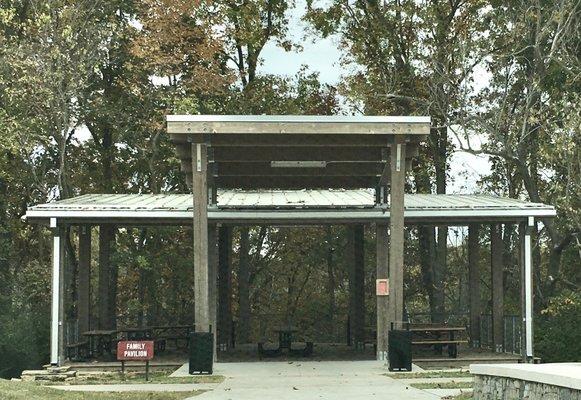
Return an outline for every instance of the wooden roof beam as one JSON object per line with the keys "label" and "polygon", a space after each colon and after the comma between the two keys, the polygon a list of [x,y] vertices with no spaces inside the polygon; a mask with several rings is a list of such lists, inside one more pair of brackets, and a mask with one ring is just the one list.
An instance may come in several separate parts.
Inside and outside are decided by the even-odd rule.
{"label": "wooden roof beam", "polygon": [[220,176],[215,178],[216,187],[226,189],[240,188],[241,189],[259,189],[263,188],[276,189],[304,189],[319,188],[323,189],[336,188],[352,189],[359,188],[374,188],[378,179],[376,176],[366,177],[353,176],[345,177],[304,176],[277,177],[271,176],[254,176],[242,177]]}
{"label": "wooden roof beam", "polygon": [[[345,176],[380,176],[383,170],[383,163],[379,162],[320,162],[321,166],[312,166],[286,167],[287,166],[279,167],[267,162],[253,163],[248,162],[244,163],[228,163],[214,162],[209,165],[208,170],[214,177],[229,176],[236,176],[240,177],[253,176],[277,176],[281,177],[294,176],[334,176],[338,177]],[[191,164],[183,161],[181,171],[188,172],[192,171]]]}
{"label": "wooden roof beam", "polygon": [[[285,146],[302,148],[307,147],[383,147],[390,146],[394,140],[394,136],[381,134],[373,135],[340,135],[332,134],[310,135],[299,134],[295,135],[276,134],[254,135],[218,135],[192,134],[188,135],[178,134],[171,134],[169,140],[175,144],[184,145],[192,143],[206,143],[214,147],[281,147]],[[423,136],[409,136],[405,138],[407,143],[418,143],[422,141]]]}
{"label": "wooden roof beam", "polygon": [[167,132],[184,134],[194,133],[227,135],[232,134],[250,134],[254,135],[267,134],[319,134],[372,135],[379,134],[402,135],[417,135],[424,136],[430,134],[430,122],[424,122],[308,122],[299,122],[287,121],[283,122],[261,121],[246,122],[242,121],[167,121]]}

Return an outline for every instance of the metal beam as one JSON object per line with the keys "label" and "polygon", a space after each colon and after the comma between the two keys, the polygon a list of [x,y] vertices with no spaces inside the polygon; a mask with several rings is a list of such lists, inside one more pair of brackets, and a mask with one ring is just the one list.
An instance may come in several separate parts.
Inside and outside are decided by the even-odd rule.
{"label": "metal beam", "polygon": [[532,255],[532,234],[535,224],[534,217],[529,217],[521,230],[522,250],[522,267],[523,273],[522,286],[523,326],[525,334],[523,353],[524,361],[530,363],[534,361],[533,344],[533,280]]}
{"label": "metal beam", "polygon": [[[215,223],[239,221],[243,223],[252,221],[258,224],[270,221],[311,221],[317,223],[325,219],[356,223],[389,222],[389,210],[384,207],[345,207],[318,207],[314,206],[301,208],[297,205],[287,206],[283,204],[273,208],[266,208],[236,206],[208,208],[208,218]],[[190,225],[193,214],[191,210],[178,209],[142,210],[129,210],[125,209],[113,210],[48,210],[28,211],[27,220],[32,223],[46,224],[48,226],[50,218],[57,218],[65,224],[101,224],[105,221],[119,225],[134,226],[143,226],[152,224],[177,225]],[[410,226],[417,225],[438,225],[444,222],[448,225],[463,226],[473,223],[509,222],[518,223],[528,216],[554,217],[554,209],[529,209],[524,210],[518,209],[509,210],[503,209],[499,210],[459,209],[452,210],[432,209],[420,210],[408,208],[405,212],[405,224]]]}

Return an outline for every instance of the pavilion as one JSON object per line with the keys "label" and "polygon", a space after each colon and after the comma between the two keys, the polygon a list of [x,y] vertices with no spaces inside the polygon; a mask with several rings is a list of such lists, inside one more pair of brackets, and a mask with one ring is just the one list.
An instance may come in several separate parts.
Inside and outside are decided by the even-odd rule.
{"label": "pavilion", "polygon": [[[387,339],[390,323],[403,320],[404,225],[469,226],[470,337],[473,344],[479,342],[480,294],[480,276],[476,265],[479,225],[491,225],[491,260],[493,340],[497,351],[502,351],[503,321],[502,223],[519,225],[521,245],[523,361],[533,361],[532,310],[532,265],[531,232],[536,218],[555,217],[555,209],[547,205],[485,195],[456,195],[404,194],[406,169],[430,131],[430,117],[260,116],[187,115],[167,117],[167,129],[181,162],[191,194],[132,195],[114,194],[86,195],[28,208],[25,218],[30,222],[49,225],[53,234],[51,364],[64,363],[64,246],[60,238],[66,226],[79,226],[79,325],[85,330],[91,323],[89,280],[90,272],[91,228],[98,225],[100,234],[113,227],[157,224],[193,226],[194,314],[196,329],[205,331],[216,324],[220,332],[223,287],[218,287],[219,274],[228,273],[232,225],[318,225],[341,224],[350,226],[354,234],[353,251],[362,244],[362,225],[374,226],[376,239],[376,279],[389,279],[389,293],[377,293],[377,359],[387,359]],[[362,298],[363,274],[355,272],[356,280],[352,296]],[[354,256],[354,271],[361,271],[363,261]],[[352,321],[360,335],[363,327],[355,314]],[[111,262],[105,258],[99,257],[101,262]],[[361,309],[362,301],[355,302]]]}

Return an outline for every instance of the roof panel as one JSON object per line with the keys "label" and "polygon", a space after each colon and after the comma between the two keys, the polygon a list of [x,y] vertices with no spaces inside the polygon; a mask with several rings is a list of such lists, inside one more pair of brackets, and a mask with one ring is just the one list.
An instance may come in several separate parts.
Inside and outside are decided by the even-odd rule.
{"label": "roof panel", "polygon": [[[333,221],[370,222],[389,218],[389,208],[374,205],[374,194],[367,190],[282,190],[260,191],[220,190],[218,194],[218,206],[209,208],[209,219],[219,222],[241,222],[248,221],[269,223],[273,221],[317,221],[328,223]],[[86,220],[93,223],[122,221],[126,223],[137,222],[187,224],[192,218],[192,194],[162,194],[158,195],[136,194],[119,195],[103,194],[90,194],[55,202],[29,207],[25,217],[34,222],[47,222],[49,218],[60,218],[81,223]],[[468,221],[512,221],[530,216],[541,217],[552,217],[556,215],[554,207],[548,205],[486,195],[459,195],[405,194],[405,213],[406,223]]]}

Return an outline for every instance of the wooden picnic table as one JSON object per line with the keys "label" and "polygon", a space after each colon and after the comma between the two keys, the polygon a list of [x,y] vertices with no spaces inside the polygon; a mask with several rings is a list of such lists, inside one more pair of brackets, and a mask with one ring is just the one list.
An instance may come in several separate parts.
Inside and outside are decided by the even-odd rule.
{"label": "wooden picnic table", "polygon": [[453,358],[457,358],[458,349],[458,345],[469,342],[465,339],[461,338],[462,334],[466,332],[466,327],[462,326],[455,326],[443,324],[419,324],[405,323],[407,324],[403,327],[412,332],[412,345],[433,345],[437,353],[441,354],[443,346],[447,346],[449,356]]}
{"label": "wooden picnic table", "polygon": [[180,340],[185,341],[185,347],[187,347],[189,339],[189,334],[194,330],[194,326],[191,324],[177,324],[175,325],[161,325],[151,326],[153,339],[154,338],[158,345],[158,349],[162,350],[165,349],[165,341],[173,341],[177,349]]}
{"label": "wooden picnic table", "polygon": [[272,331],[278,334],[278,348],[269,350],[264,349],[264,343],[258,343],[258,348],[260,356],[274,357],[275,356],[281,356],[283,351],[286,350],[289,354],[293,355],[310,356],[313,351],[313,342],[306,342],[305,347],[303,348],[293,348],[293,335],[300,331],[297,328],[291,326],[287,327],[282,327]]}
{"label": "wooden picnic table", "polygon": [[126,327],[117,330],[116,332],[121,334],[122,338],[126,340],[137,340],[152,339],[152,327]]}
{"label": "wooden picnic table", "polygon": [[95,355],[101,355],[105,353],[111,354],[112,348],[113,336],[118,332],[115,330],[92,330],[81,333],[82,335],[88,338],[89,342],[89,353],[91,356]]}

